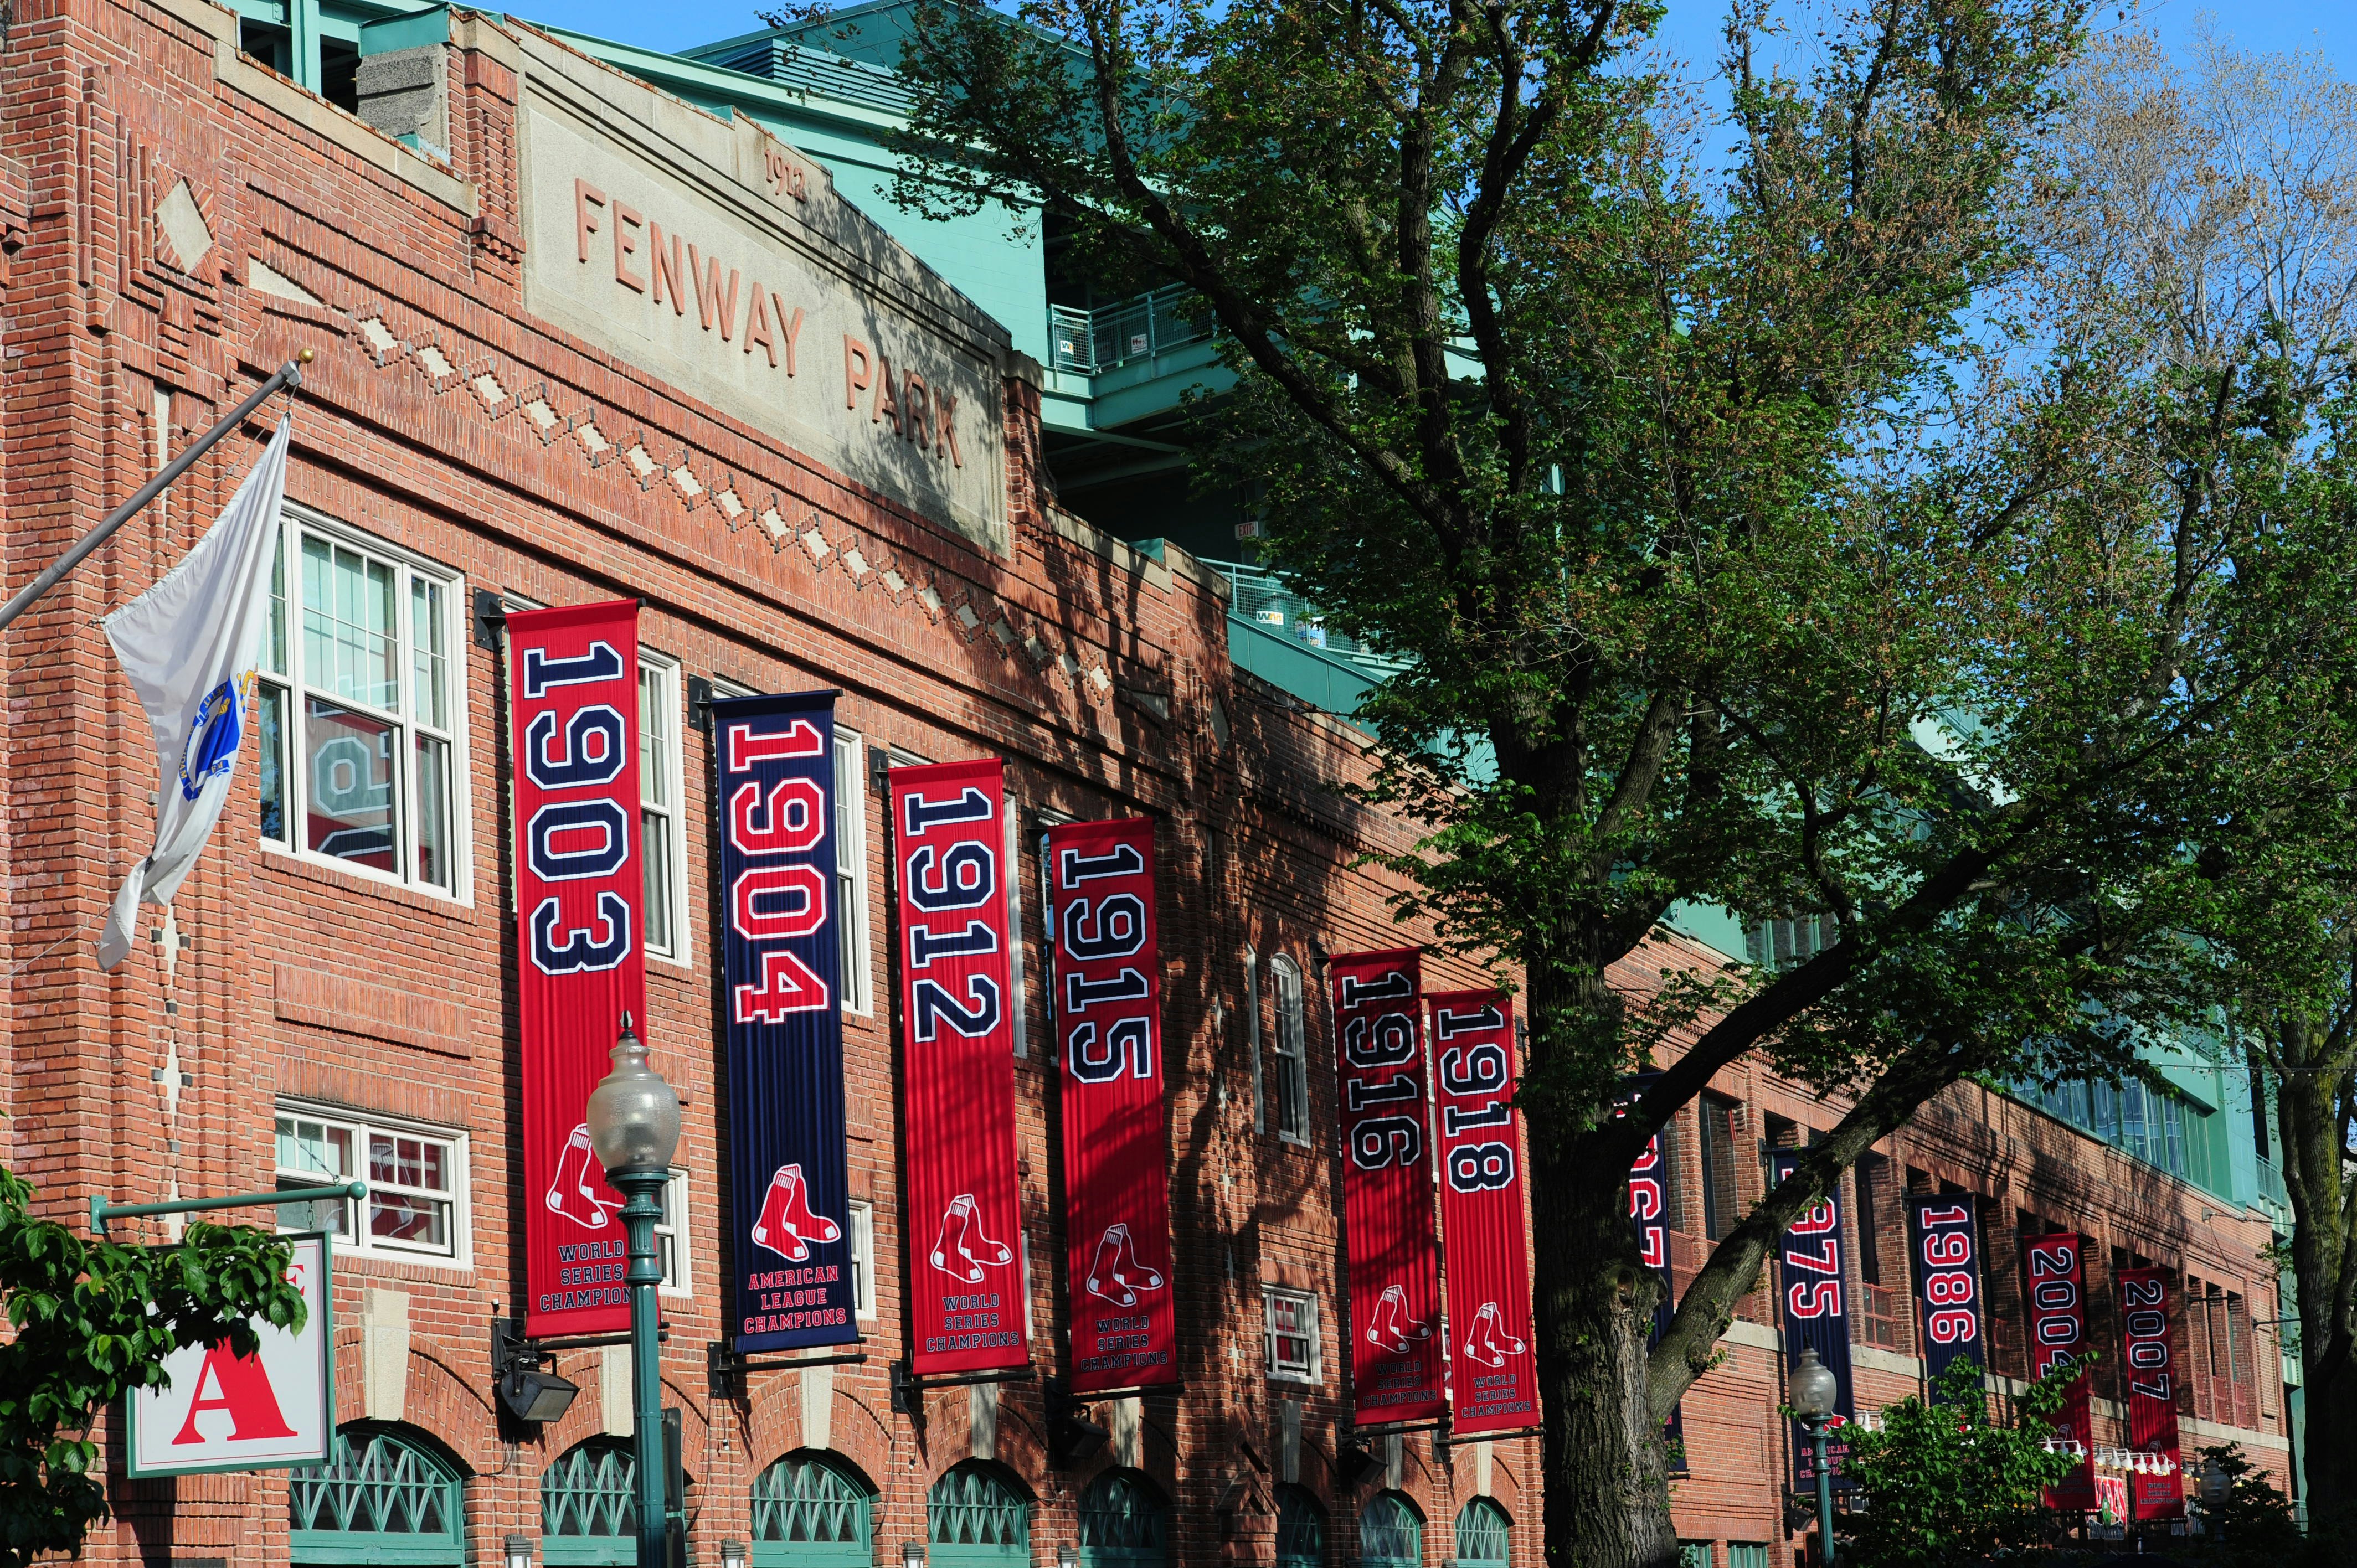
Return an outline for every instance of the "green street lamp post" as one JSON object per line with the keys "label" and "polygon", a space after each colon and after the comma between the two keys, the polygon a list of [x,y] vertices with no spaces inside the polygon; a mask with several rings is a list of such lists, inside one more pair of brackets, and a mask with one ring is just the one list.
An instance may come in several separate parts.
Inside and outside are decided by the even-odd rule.
{"label": "green street lamp post", "polygon": [[627,1011],[622,1016],[619,1036],[610,1052],[611,1069],[588,1097],[586,1117],[590,1141],[610,1183],[626,1196],[620,1213],[627,1234],[628,1262],[624,1279],[629,1290],[633,1381],[633,1430],[636,1462],[637,1568],[665,1568],[667,1523],[657,1290],[662,1275],[653,1229],[662,1213],[659,1195],[667,1182],[682,1126],[678,1094],[652,1069]]}
{"label": "green street lamp post", "polygon": [[1813,1348],[1803,1348],[1788,1379],[1788,1405],[1813,1438],[1815,1481],[1821,1538],[1821,1560],[1826,1568],[1832,1568],[1836,1560],[1830,1475],[1828,1466],[1827,1436],[1838,1399],[1838,1382],[1834,1373],[1823,1365]]}

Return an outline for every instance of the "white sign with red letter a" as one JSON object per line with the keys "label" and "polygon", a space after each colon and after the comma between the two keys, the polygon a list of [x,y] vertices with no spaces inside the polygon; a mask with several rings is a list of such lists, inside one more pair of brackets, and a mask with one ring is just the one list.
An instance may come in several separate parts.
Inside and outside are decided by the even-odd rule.
{"label": "white sign with red letter a", "polygon": [[132,1476],[297,1466],[325,1462],[334,1437],[330,1251],[325,1234],[288,1237],[294,1251],[287,1277],[301,1290],[308,1310],[303,1329],[295,1333],[254,1320],[260,1341],[255,1356],[238,1358],[228,1346],[184,1348],[166,1359],[167,1383],[132,1391],[127,1466]]}

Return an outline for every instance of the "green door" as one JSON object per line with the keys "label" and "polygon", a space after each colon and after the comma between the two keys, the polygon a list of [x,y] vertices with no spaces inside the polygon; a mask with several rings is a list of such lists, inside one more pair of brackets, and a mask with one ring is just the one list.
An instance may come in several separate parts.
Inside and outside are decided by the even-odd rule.
{"label": "green door", "polygon": [[872,1495],[866,1486],[825,1458],[805,1451],[782,1457],[758,1476],[752,1489],[752,1562],[755,1568],[866,1568],[872,1561]]}
{"label": "green door", "polygon": [[550,1464],[542,1477],[543,1556],[549,1568],[627,1568],[636,1561],[635,1455],[628,1440],[600,1436],[576,1444]]}
{"label": "green door", "polygon": [[1297,1485],[1281,1486],[1277,1492],[1276,1568],[1327,1568],[1327,1520],[1325,1511],[1313,1494]]}
{"label": "green door", "polygon": [[1079,1563],[1085,1568],[1163,1568],[1168,1562],[1168,1509],[1148,1481],[1135,1473],[1116,1470],[1102,1475],[1085,1489],[1079,1501]]}
{"label": "green door", "polygon": [[1458,1513],[1456,1523],[1456,1560],[1461,1568],[1473,1564],[1504,1564],[1510,1562],[1510,1521],[1501,1507],[1490,1498],[1478,1498],[1469,1502]]}
{"label": "green door", "polygon": [[293,1564],[374,1564],[462,1568],[466,1559],[461,1478],[455,1468],[425,1445],[384,1426],[358,1423],[339,1429],[326,1466],[289,1471],[290,1559]]}
{"label": "green door", "polygon": [[1377,1495],[1361,1512],[1359,1568],[1423,1568],[1422,1519],[1404,1494],[1388,1491]]}
{"label": "green door", "polygon": [[1028,1568],[1030,1559],[1030,1502],[993,1469],[972,1460],[942,1475],[928,1494],[928,1522],[931,1568]]}

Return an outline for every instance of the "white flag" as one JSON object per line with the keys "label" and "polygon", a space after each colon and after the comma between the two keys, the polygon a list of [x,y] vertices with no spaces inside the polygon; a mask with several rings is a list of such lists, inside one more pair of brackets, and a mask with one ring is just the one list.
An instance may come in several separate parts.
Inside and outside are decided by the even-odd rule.
{"label": "white flag", "polygon": [[291,427],[283,418],[276,434],[222,514],[177,567],[145,594],[103,620],[104,630],[151,721],[160,765],[155,849],[126,876],[99,941],[101,968],[112,972],[131,951],[142,900],[166,908],[199,855],[223,808],[238,757],[255,725],[255,672],[265,623]]}

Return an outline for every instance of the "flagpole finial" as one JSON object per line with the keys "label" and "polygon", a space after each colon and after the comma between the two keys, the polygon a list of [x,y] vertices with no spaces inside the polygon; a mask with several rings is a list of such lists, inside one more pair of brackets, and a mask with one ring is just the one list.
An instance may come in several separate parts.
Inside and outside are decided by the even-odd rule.
{"label": "flagpole finial", "polygon": [[304,348],[297,352],[296,359],[299,363],[307,364],[311,363],[315,357],[315,351],[309,348]]}

